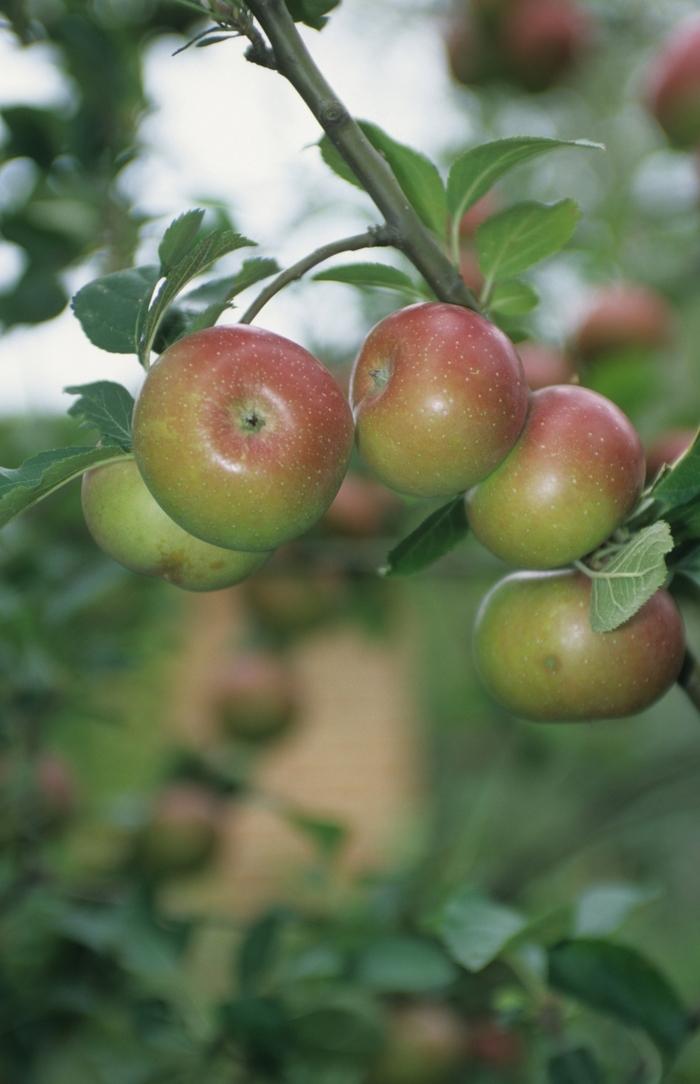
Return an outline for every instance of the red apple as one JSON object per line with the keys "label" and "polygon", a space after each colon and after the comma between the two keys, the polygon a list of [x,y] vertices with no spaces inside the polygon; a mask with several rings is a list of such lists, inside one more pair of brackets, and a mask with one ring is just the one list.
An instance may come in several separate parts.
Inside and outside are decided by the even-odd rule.
{"label": "red apple", "polygon": [[521,437],[503,463],[467,496],[471,529],[486,548],[510,564],[531,569],[548,569],[566,565],[594,550],[618,528],[633,509],[641,493],[645,477],[645,459],[641,442],[631,423],[617,406],[594,391],[574,385],[548,387],[532,394],[530,412]]}
{"label": "red apple", "polygon": [[384,483],[399,492],[424,497],[445,497],[457,494],[487,476],[507,454],[520,433],[527,410],[527,388],[519,358],[510,340],[488,320],[466,308],[440,303],[420,303],[398,311],[381,321],[370,333],[361,350],[353,370],[351,394],[356,420],[358,444],[361,454]]}
{"label": "red apple", "polygon": [[683,455],[693,442],[697,434],[697,429],[674,429],[661,434],[649,447],[647,451],[647,479],[651,482],[665,464],[670,465]]}
{"label": "red apple", "polygon": [[260,652],[238,655],[221,673],[215,684],[212,695],[212,707],[215,718],[225,734],[240,739],[254,741],[276,737],[288,729],[297,715],[298,697],[293,675],[285,664],[273,654]]}
{"label": "red apple", "polygon": [[390,1014],[386,1044],[378,1064],[370,1077],[371,1084],[442,1084],[452,1079],[455,1072],[463,1061],[466,1050],[466,1029],[463,1021],[452,1007],[445,1004],[425,1002],[394,1007]]}
{"label": "red apple", "polygon": [[673,320],[669,305],[661,295],[651,288],[637,284],[620,282],[600,289],[593,295],[574,332],[572,343],[575,354],[584,360],[594,360],[616,351],[639,348],[652,349],[666,346],[671,337]]}
{"label": "red apple", "polygon": [[507,1029],[496,1020],[487,1018],[471,1023],[468,1044],[469,1053],[474,1060],[499,1069],[515,1068],[523,1064],[525,1052],[522,1036],[515,1031]]}
{"label": "red apple", "polygon": [[267,560],[269,554],[242,552],[211,545],[186,532],[166,514],[148,490],[133,459],[126,458],[86,472],[82,478],[82,505],[87,527],[100,548],[120,564],[137,573],[161,578],[183,589],[194,591],[213,591],[239,583]]}
{"label": "red apple", "polygon": [[145,482],[160,505],[186,531],[214,545],[250,551],[266,551],[305,532],[328,508],[339,488],[346,471],[352,447],[353,427],[349,407],[334,379],[319,361],[297,344],[265,330],[239,325],[211,328],[187,336],[168,348],[148,373],[134,412],[134,452]]}
{"label": "red apple", "polygon": [[694,15],[677,26],[663,44],[653,61],[648,78],[647,99],[651,111],[671,141],[680,147],[691,148],[700,142],[700,15]]}
{"label": "red apple", "polygon": [[531,390],[535,391],[545,387],[560,384],[565,384],[571,381],[575,374],[573,366],[570,360],[562,350],[547,344],[539,342],[525,342],[517,344],[517,350],[522,362],[527,382]]}
{"label": "red apple", "polygon": [[586,10],[574,0],[516,0],[510,6],[503,19],[502,34],[503,48],[515,76],[527,89],[540,91],[549,88],[567,74],[589,43],[591,32],[591,20]]}

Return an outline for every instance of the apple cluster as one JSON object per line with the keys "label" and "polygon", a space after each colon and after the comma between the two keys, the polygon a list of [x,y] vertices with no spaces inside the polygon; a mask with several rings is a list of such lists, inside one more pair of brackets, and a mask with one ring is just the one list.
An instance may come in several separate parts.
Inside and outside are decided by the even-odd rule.
{"label": "apple cluster", "polygon": [[587,719],[631,715],[652,703],[676,680],[684,657],[684,631],[679,612],[669,593],[660,590],[633,618],[613,633],[594,633],[589,621],[590,578],[570,567],[600,547],[626,520],[641,497],[646,471],[645,451],[632,424],[615,404],[593,391],[574,384],[554,385],[530,393],[518,354],[509,339],[484,317],[465,309],[441,303],[425,303],[402,309],[377,324],[363,345],[353,371],[351,393],[360,452],[385,485],[410,496],[442,499],[464,491],[472,534],[493,554],[522,571],[505,579],[485,598],[476,625],[476,660],[485,682],[497,699],[517,715],[541,719]]}

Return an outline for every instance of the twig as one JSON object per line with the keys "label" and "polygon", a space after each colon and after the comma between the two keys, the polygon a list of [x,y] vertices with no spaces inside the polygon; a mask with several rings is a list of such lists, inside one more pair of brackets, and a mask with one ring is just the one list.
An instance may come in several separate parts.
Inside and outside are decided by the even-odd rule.
{"label": "twig", "polygon": [[377,151],[319,70],[305,46],[284,0],[248,0],[248,5],[269,39],[279,73],[289,81],[305,102],[331,141],[383,215],[387,225],[396,232],[397,246],[404,252],[441,300],[478,310],[478,301],[463,281],[457,267],[451,262],[436,236],[423,224],[401,188],[385,158]]}
{"label": "twig", "polygon": [[320,247],[283,271],[265,287],[241,317],[239,323],[250,324],[267,302],[286,286],[292,282],[297,280],[314,267],[328,259],[343,252],[379,246],[387,246],[397,243],[394,234],[386,227],[372,227],[365,232],[332,242]]}

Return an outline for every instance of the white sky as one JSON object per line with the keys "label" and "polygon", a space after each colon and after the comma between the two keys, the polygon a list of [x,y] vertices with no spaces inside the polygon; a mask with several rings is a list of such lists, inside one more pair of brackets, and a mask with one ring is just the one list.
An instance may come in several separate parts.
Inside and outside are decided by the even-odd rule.
{"label": "white sky", "polygon": [[[180,39],[162,40],[149,54],[146,72],[147,91],[156,109],[143,126],[142,139],[149,149],[146,158],[127,171],[124,180],[134,200],[147,211],[163,217],[152,227],[153,243],[169,219],[206,197],[228,202],[240,230],[260,242],[260,253],[274,255],[284,266],[319,244],[376,221],[367,199],[330,174],[311,145],[319,138],[316,123],[290,87],[278,76],[245,62],[238,41],[171,56]],[[356,115],[372,118],[400,139],[434,152],[451,139],[466,142],[471,134],[458,98],[450,92],[438,32],[427,34],[423,16],[410,16],[410,0],[402,0],[400,13],[390,5],[372,6],[373,34],[366,35],[367,5],[360,0],[342,5],[322,34],[306,33],[315,56]],[[89,343],[69,310],[55,320],[37,327],[13,329],[0,340],[0,412],[66,409],[63,386],[99,379],[118,379],[135,389],[143,376],[135,359],[101,352]],[[289,290],[265,309],[264,324],[284,334],[301,338],[309,328],[325,339],[341,341],[356,324],[356,302],[351,289],[329,285]],[[20,102],[50,103],[66,95],[45,48],[20,49],[9,34],[0,34],[0,106]],[[15,276],[18,257],[12,246],[0,244],[0,283]],[[308,206],[310,191],[324,210],[298,227],[294,220]],[[73,291],[92,275],[84,269],[69,282]]]}

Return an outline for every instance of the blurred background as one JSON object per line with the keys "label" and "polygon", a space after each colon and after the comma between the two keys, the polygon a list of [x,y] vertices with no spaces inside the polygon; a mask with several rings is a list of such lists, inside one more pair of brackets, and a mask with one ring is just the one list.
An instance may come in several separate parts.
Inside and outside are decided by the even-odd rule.
{"label": "blurred background", "polygon": [[[528,1084],[547,1080],[649,1084],[662,1078],[649,1040],[559,995],[547,983],[545,950],[563,935],[610,936],[645,952],[696,1010],[700,1004],[700,758],[697,714],[676,688],[643,717],[591,726],[540,726],[511,719],[483,693],[471,664],[470,632],[479,600],[504,568],[469,540],[426,574],[388,581],[375,575],[392,545],[427,513],[378,487],[357,464],[323,523],[240,588],[193,597],[124,571],[95,549],[82,521],[78,487],[62,490],[4,529],[0,538],[0,1074],[1,1084],[155,1084],[159,1081]],[[142,374],[135,359],[103,353],[85,340],[67,302],[94,275],[151,259],[166,223],[189,206],[206,206],[211,222],[231,223],[282,264],[377,220],[367,197],[329,173],[318,154],[316,124],[281,78],[245,62],[240,41],[176,53],[205,25],[194,12],[164,0],[5,0],[0,5],[0,139],[0,462],[11,468],[39,449],[81,443],[61,389],[85,381],[115,378],[137,391]],[[606,154],[563,151],[520,169],[481,206],[483,217],[517,199],[577,199],[584,217],[568,250],[530,274],[542,304],[508,329],[523,347],[532,386],[577,378],[611,397],[631,415],[649,449],[651,474],[686,446],[700,417],[700,172],[694,147],[662,127],[649,104],[649,76],[664,38],[698,5],[680,0],[578,0],[563,41],[542,47],[501,31],[503,0],[454,4],[408,0],[344,0],[322,33],[303,31],[319,64],[351,109],[444,165],[472,143],[519,133],[604,142]],[[341,383],[368,328],[399,304],[393,295],[307,281],[273,299],[259,323],[299,341],[333,368]],[[475,951],[455,950],[440,910],[458,891],[478,916]],[[591,1044],[606,1075],[566,1076],[566,1053]],[[689,1043],[667,1079],[686,1084],[700,1080],[700,1039]],[[678,588],[691,643],[700,648],[698,599],[691,583]],[[463,276],[479,289],[471,222],[463,229]]]}

